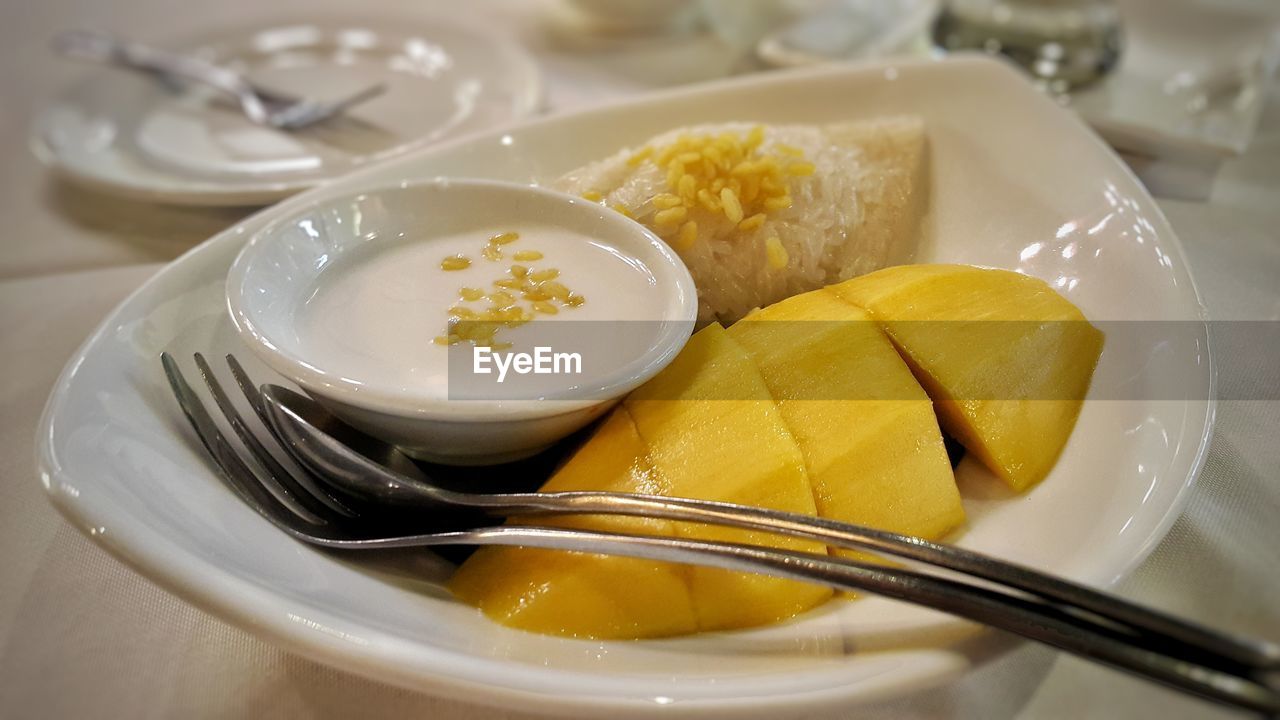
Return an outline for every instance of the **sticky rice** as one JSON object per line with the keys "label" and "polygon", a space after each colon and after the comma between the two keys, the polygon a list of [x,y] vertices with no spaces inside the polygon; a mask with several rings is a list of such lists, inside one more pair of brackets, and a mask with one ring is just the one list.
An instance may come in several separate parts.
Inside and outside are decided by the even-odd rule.
{"label": "sticky rice", "polygon": [[553,185],[557,189],[598,201],[643,223],[672,246],[687,265],[699,289],[700,320],[732,323],[752,310],[794,295],[911,259],[917,246],[926,207],[925,138],[922,120],[911,116],[841,124],[760,126],[743,122],[678,128],[566,174]]}

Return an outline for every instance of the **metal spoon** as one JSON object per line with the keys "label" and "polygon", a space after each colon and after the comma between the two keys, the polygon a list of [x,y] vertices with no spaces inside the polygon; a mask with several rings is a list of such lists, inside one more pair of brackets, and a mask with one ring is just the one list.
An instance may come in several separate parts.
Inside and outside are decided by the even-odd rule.
{"label": "metal spoon", "polygon": [[101,32],[78,30],[61,33],[52,42],[54,50],[64,56],[142,72],[169,82],[178,79],[195,82],[212,88],[234,99],[243,114],[254,123],[285,130],[297,130],[320,122],[383,93],[387,86],[378,84],[332,101],[321,101],[295,97],[256,86],[239,73],[198,58],[122,40]]}

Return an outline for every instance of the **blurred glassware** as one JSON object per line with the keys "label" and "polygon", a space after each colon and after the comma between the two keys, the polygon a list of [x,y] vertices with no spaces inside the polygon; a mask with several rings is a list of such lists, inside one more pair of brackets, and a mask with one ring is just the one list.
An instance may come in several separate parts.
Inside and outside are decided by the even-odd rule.
{"label": "blurred glassware", "polygon": [[808,14],[825,4],[825,0],[701,0],[702,11],[711,30],[725,44],[740,51],[752,48],[762,37],[797,17]]}
{"label": "blurred glassware", "polygon": [[928,31],[939,9],[939,0],[829,0],[813,11],[766,35],[757,46],[756,51],[761,61],[774,66],[797,66],[826,61],[840,61],[908,54],[924,54],[929,50]]}
{"label": "blurred glassware", "polygon": [[[1124,19],[1123,55],[1102,80],[1053,94],[1057,101],[1075,110],[1112,146],[1127,155],[1150,189],[1167,196],[1202,200],[1208,187],[1201,175],[1212,175],[1221,159],[1243,153],[1253,137],[1280,63],[1280,3],[1269,0],[1115,0]],[[940,54],[930,37],[939,0],[829,0],[805,15],[763,37],[756,49],[761,61],[773,66],[796,66],[880,57]]]}
{"label": "blurred glassware", "polygon": [[1270,0],[1119,0],[1125,23],[1125,49],[1120,64],[1105,80],[1070,94],[1067,102],[1114,147],[1141,159],[1131,162],[1151,189],[1165,196],[1202,200],[1206,194],[1219,161],[1244,153],[1253,140],[1275,84],[1274,77],[1280,65],[1280,4]]}
{"label": "blurred glassware", "polygon": [[1056,93],[1063,93],[1088,84],[1107,74],[1119,61],[1122,41],[1120,15],[1114,0],[948,0],[934,24],[933,39],[937,46],[948,51],[979,50],[1006,56],[1026,69],[1047,89]]}
{"label": "blurred glassware", "polygon": [[686,31],[696,24],[698,9],[694,0],[560,0],[558,10],[583,31],[605,35],[635,36],[672,34]]}

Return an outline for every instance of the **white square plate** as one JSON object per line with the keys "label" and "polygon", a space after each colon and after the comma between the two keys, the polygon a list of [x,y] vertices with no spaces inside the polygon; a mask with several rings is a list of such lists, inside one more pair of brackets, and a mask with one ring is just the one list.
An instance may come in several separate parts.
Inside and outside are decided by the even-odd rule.
{"label": "white square plate", "polygon": [[[49,497],[70,521],[118,557],[179,595],[272,641],[322,662],[407,687],[504,706],[566,713],[753,711],[764,715],[887,697],[951,679],[1008,644],[950,617],[877,598],[829,604],[792,622],[754,631],[642,642],[583,642],[506,630],[451,599],[438,583],[449,567],[424,553],[419,567],[385,567],[316,551],[278,532],[226,490],[171,399],[157,358],[166,349],[187,363],[192,351],[251,359],[230,328],[222,297],[227,267],[250,231],[319,199],[401,181],[446,175],[539,182],[677,125],[734,120],[819,123],[914,112],[926,120],[932,158],[932,223],[921,259],[1009,267],[1050,281],[1094,320],[1202,320],[1202,310],[1177,241],[1157,206],[1120,161],[1076,118],[1036,92],[1020,75],[993,60],[960,57],[771,74],[683,89],[451,142],[355,174],[286,201],[201,245],[165,269],[119,307],[72,359],[48,405],[41,429],[40,462]],[[1203,460],[1213,421],[1209,400],[1092,400],[1052,475],[1025,497],[1010,498],[968,461],[959,472],[971,523],[959,544],[1099,586],[1111,584],[1141,561],[1172,523]],[[1151,357],[1151,383],[1166,371],[1193,378],[1200,398],[1211,398],[1212,374],[1205,346]],[[1114,367],[1112,353],[1104,352],[1099,373]]]}

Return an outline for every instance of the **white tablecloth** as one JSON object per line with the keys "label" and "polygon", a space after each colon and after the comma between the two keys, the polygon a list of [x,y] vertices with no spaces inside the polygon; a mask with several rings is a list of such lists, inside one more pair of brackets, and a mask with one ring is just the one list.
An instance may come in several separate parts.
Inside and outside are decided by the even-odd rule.
{"label": "white tablecloth", "polygon": [[[285,653],[179,601],[113,560],[59,518],[45,501],[33,467],[34,432],[40,409],[65,360],[111,307],[177,254],[244,215],[246,211],[163,208],[98,197],[51,180],[26,149],[26,118],[82,70],[49,59],[43,46],[55,29],[95,25],[150,39],[224,22],[247,24],[286,17],[288,8],[344,10],[339,1],[255,3],[244,0],[178,4],[164,0],[50,0],[7,6],[0,37],[0,208],[6,236],[0,261],[0,648],[0,717],[31,718],[73,717],[522,717],[379,685]],[[1184,515],[1148,561],[1117,589],[1127,597],[1229,629],[1280,638],[1280,402],[1223,401],[1208,463]],[[1221,168],[1208,202],[1161,202],[1190,256],[1192,270],[1215,319],[1280,320],[1280,93],[1273,93],[1258,137],[1246,155]],[[1232,717],[1204,704],[1043,649],[1026,646],[950,686],[885,705],[857,709],[858,717],[1063,718],[1098,717]],[[537,3],[491,0],[466,7],[533,47],[549,76],[548,104],[561,109],[722,71],[724,67],[686,62],[711,48],[673,59],[635,50],[604,62],[550,49],[536,32]],[[349,14],[391,9],[406,15],[460,6],[374,0],[345,8]]]}

